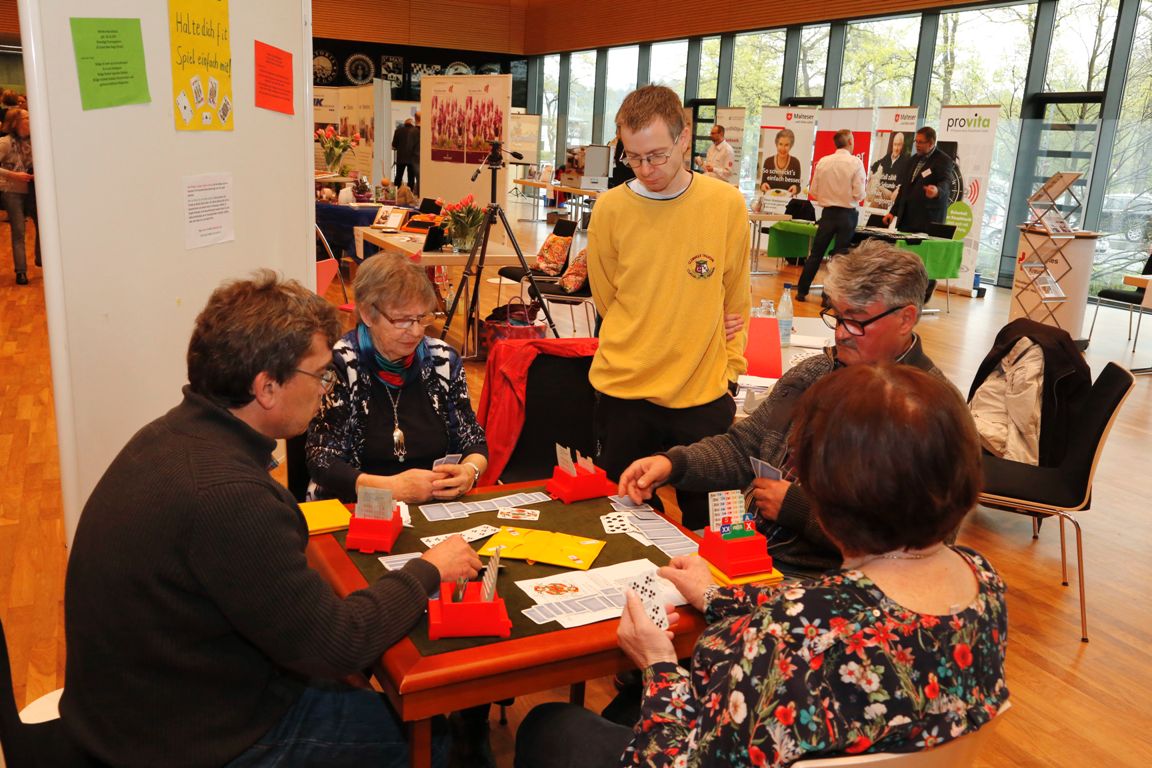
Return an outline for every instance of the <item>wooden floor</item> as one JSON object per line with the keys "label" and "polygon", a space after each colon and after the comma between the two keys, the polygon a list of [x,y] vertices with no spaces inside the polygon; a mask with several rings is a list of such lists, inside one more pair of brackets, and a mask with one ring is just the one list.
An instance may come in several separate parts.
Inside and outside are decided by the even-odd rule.
{"label": "wooden floor", "polygon": [[[959,540],[984,552],[1009,583],[1010,628],[1008,674],[1014,707],[979,764],[987,766],[1152,766],[1152,621],[1149,499],[1152,438],[1152,378],[1141,377],[1115,425],[1097,475],[1092,510],[1083,514],[1091,643],[1081,644],[1073,558],[1070,588],[1060,586],[1058,526],[1047,522],[1038,541],[1031,540],[1029,519],[978,508],[964,524]],[[8,637],[18,706],[65,683],[62,603],[65,562],[57,453],[41,273],[33,267],[30,288],[13,285],[6,226],[0,229],[0,311],[0,466],[7,467],[8,479],[0,488],[0,614]],[[978,364],[1009,314],[1008,292],[992,289],[982,301],[953,297],[951,314],[928,316],[919,324],[926,351],[965,393]],[[1128,366],[1152,364],[1152,328],[1134,359],[1126,339],[1127,314],[1122,310],[1104,308],[1087,356],[1095,375],[1111,359]],[[507,727],[493,724],[493,744],[501,766],[511,766],[515,725],[535,702],[565,699],[568,692],[558,690],[516,700]],[[799,270],[790,267],[781,276],[753,278],[754,299],[777,298],[784,278],[797,279]],[[531,254],[547,234],[543,225],[517,225],[520,244]],[[612,694],[604,680],[588,685],[588,706],[602,708]],[[478,399],[483,376],[482,365],[468,364],[473,400]],[[797,305],[799,315],[815,315],[815,304]],[[509,206],[509,219],[529,213],[515,204]],[[493,286],[485,285],[485,306],[492,301]],[[339,284],[328,295],[339,298]]]}

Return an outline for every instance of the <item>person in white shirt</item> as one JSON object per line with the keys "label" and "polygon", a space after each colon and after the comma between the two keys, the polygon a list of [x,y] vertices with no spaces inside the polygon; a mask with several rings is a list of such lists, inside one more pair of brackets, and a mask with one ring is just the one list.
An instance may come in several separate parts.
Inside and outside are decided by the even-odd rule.
{"label": "person in white shirt", "polygon": [[709,135],[714,145],[708,149],[704,165],[705,174],[729,183],[734,169],[735,162],[734,151],[725,139],[725,128],[719,124],[714,124]]}
{"label": "person in white shirt", "polygon": [[866,183],[866,175],[862,160],[853,154],[853,136],[851,130],[843,129],[836,132],[833,138],[836,151],[820,160],[816,166],[809,189],[809,198],[823,207],[809,256],[806,260],[797,286],[796,301],[804,302],[830,243],[835,237],[835,252],[844,251],[851,243],[859,217],[858,205],[864,194]]}

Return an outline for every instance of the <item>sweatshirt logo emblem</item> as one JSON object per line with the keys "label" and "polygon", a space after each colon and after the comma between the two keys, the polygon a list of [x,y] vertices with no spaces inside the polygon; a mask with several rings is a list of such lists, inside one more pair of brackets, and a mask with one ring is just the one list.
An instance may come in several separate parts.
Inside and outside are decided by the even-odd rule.
{"label": "sweatshirt logo emblem", "polygon": [[705,279],[711,277],[715,271],[715,260],[710,256],[706,254],[699,254],[692,257],[689,262],[688,271],[691,276],[698,279]]}

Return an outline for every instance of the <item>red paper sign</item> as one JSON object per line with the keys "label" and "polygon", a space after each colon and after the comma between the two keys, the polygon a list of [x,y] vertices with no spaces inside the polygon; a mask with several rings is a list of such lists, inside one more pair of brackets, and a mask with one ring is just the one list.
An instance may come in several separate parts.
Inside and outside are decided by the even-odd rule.
{"label": "red paper sign", "polygon": [[255,40],[255,106],[288,114],[294,114],[293,99],[293,53]]}

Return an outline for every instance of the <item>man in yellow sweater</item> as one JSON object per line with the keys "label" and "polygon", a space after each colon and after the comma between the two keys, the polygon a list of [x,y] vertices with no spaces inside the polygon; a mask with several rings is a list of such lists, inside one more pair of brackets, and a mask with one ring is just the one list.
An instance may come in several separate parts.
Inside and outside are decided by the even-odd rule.
{"label": "man in yellow sweater", "polygon": [[[744,199],[734,186],[687,170],[684,160],[690,149],[690,134],[679,97],[665,86],[645,86],[627,96],[616,116],[617,131],[636,179],[600,195],[589,231],[588,265],[591,290],[602,320],[599,348],[591,366],[590,381],[600,395],[596,413],[599,465],[615,478],[636,458],[725,431],[734,418],[735,406],[730,393],[739,374],[746,370],[744,328],[726,337],[725,314],[747,321],[750,307],[749,234]],[[679,494],[684,524],[695,529],[708,521],[704,494]]]}

